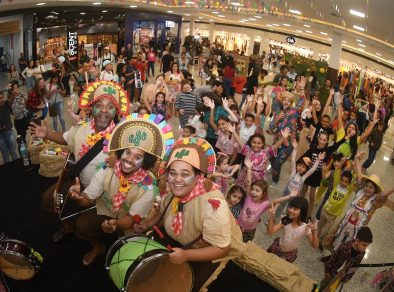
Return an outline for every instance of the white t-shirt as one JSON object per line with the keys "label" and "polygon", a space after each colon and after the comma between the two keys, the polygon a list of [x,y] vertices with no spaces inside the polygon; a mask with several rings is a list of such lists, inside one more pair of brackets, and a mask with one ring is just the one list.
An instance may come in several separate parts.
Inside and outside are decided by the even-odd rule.
{"label": "white t-shirt", "polygon": [[[136,214],[140,215],[141,217],[146,218],[153,203],[154,199],[153,188],[150,190],[146,190],[142,196],[130,206],[129,212],[132,216]],[[103,168],[94,175],[90,183],[84,191],[83,191],[90,199],[95,200],[102,195],[104,190],[104,186],[105,174]]]}
{"label": "white t-shirt", "polygon": [[245,122],[243,121],[241,121],[240,126],[241,126],[240,131],[240,138],[243,143],[247,143],[251,135],[252,136],[254,134],[257,128],[255,124],[252,124],[248,129],[245,125]]}
{"label": "white t-shirt", "polygon": [[115,76],[112,71],[108,72],[104,70],[104,71],[101,72],[99,80],[100,78],[100,80],[111,81],[117,81],[113,79],[115,79]]}
{"label": "white t-shirt", "polygon": [[198,114],[191,119],[188,120],[188,124],[192,125],[196,130],[196,135],[197,137],[205,139],[207,132],[205,128],[204,129],[204,125],[200,120],[199,121],[200,117]]}
{"label": "white t-shirt", "polygon": [[308,227],[307,229],[308,224],[304,223],[303,222],[301,226],[294,227],[291,223],[284,226],[283,233],[281,237],[280,238],[280,247],[283,252],[288,252],[298,248],[300,242],[304,237],[310,235],[311,231]]}

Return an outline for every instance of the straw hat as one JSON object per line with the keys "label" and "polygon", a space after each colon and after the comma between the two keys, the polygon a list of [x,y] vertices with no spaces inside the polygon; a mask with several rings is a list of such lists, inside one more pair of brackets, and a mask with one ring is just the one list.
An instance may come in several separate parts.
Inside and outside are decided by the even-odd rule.
{"label": "straw hat", "polygon": [[380,193],[383,192],[384,189],[381,183],[380,178],[375,174],[373,174],[369,176],[364,175],[362,179],[364,182],[365,184],[368,181],[372,182],[378,189],[378,192],[376,193]]}

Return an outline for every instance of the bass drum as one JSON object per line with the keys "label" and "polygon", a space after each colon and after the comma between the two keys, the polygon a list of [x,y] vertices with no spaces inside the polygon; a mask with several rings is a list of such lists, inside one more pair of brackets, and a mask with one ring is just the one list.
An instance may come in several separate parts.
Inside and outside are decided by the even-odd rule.
{"label": "bass drum", "polygon": [[193,286],[193,271],[188,263],[180,264],[174,264],[169,261],[169,252],[164,246],[144,235],[130,235],[122,238],[116,241],[109,250],[106,256],[105,265],[110,277],[119,290],[123,291],[142,292],[150,291],[173,292],[184,292],[191,291]]}
{"label": "bass drum", "polygon": [[28,280],[34,277],[36,273],[40,270],[42,262],[41,256],[37,253],[29,246],[23,242],[16,240],[11,239],[8,239],[0,241],[0,268],[3,273],[7,276],[14,279],[19,280]]}

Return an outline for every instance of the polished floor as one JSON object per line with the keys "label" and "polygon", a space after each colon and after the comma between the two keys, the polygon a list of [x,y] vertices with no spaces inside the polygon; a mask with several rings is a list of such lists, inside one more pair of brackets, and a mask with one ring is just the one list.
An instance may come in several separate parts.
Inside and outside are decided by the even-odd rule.
{"label": "polished floor", "polygon": [[[374,237],[374,241],[369,247],[362,263],[377,263],[394,262],[394,251],[392,243],[394,240],[394,234],[391,227],[394,226],[394,213],[385,206],[376,212],[369,225],[372,230]],[[368,174],[376,173],[380,177],[385,188],[393,187],[394,183],[394,167],[389,160],[394,147],[394,126],[392,122],[390,127],[385,134],[383,145],[377,154],[375,163],[368,169]],[[322,255],[327,255],[327,251],[323,253],[310,247],[309,242],[304,240],[299,249],[298,258],[295,263],[306,275],[316,281],[322,279],[324,272],[324,266],[319,259]],[[370,282],[377,272],[382,271],[384,268],[360,268],[351,281],[345,284],[342,291],[377,291],[370,286]],[[269,196],[271,200],[281,195],[285,185],[288,181],[290,172],[290,166],[287,161],[282,169],[281,177],[278,185],[274,188],[269,188]],[[255,242],[267,249],[277,235],[270,236],[266,234],[265,225],[262,223],[259,227],[255,237]],[[176,134],[179,128],[179,124],[177,120],[173,118],[170,121]],[[267,143],[270,144],[272,140],[272,136],[266,135]],[[267,218],[267,213],[262,218],[261,222],[265,222]],[[367,145],[362,145],[360,148],[367,151]],[[0,85],[2,89],[5,82],[0,79]],[[52,128],[52,121],[48,117],[48,123]],[[67,116],[67,127],[71,124]],[[0,154],[0,164],[2,164],[2,159]],[[270,177],[268,174],[268,182],[270,182]],[[200,84],[199,79],[195,84]],[[394,194],[391,199],[394,200]]]}

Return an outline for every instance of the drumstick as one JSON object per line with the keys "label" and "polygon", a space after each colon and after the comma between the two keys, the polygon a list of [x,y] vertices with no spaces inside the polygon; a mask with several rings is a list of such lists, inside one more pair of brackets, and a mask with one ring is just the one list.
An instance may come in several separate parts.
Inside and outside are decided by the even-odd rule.
{"label": "drumstick", "polygon": [[85,71],[86,86],[87,87],[89,82],[88,75],[87,71],[86,73]]}
{"label": "drumstick", "polygon": [[[164,235],[163,234],[159,229],[157,226],[153,226],[154,231],[156,232],[161,239],[165,239]],[[169,251],[172,252],[173,252],[172,246],[167,242],[167,246],[166,246]]]}

